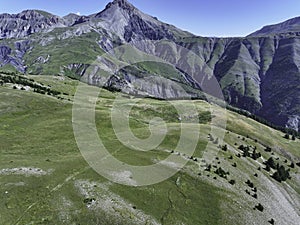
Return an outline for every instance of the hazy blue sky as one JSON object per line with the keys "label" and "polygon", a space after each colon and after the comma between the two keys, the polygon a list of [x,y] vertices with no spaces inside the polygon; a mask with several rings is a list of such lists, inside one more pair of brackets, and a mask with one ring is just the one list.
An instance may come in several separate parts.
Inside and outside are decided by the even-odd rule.
{"label": "hazy blue sky", "polygon": [[[180,28],[187,30],[195,34],[205,36],[244,36],[266,25],[280,22],[293,17],[300,16],[300,0],[151,0],[128,0],[138,8],[146,13],[157,17],[163,21],[175,25]],[[25,0],[0,0],[0,12],[16,13],[26,9],[40,9],[48,11],[54,14],[62,16],[71,12],[76,13],[80,13],[86,15],[101,11],[109,1],[109,0]]]}

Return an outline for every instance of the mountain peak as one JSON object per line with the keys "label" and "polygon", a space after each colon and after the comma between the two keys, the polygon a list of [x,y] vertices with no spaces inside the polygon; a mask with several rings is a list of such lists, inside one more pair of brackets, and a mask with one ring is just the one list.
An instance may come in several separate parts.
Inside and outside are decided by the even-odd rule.
{"label": "mountain peak", "polygon": [[132,10],[136,8],[126,0],[115,0],[112,2],[108,3],[108,4],[105,9],[107,9],[113,6],[117,6],[117,7],[127,10]]}

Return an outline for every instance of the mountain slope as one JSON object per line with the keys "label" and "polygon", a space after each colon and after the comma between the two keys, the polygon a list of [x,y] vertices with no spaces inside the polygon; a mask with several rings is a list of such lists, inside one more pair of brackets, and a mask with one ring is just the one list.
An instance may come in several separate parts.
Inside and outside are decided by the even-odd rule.
{"label": "mountain slope", "polygon": [[249,35],[250,36],[254,37],[263,36],[274,36],[284,34],[295,35],[299,36],[300,34],[300,17],[296,17],[288,20],[284,22],[272,25],[266,26],[259,30]]}
{"label": "mountain slope", "polygon": [[[300,130],[299,88],[300,78],[298,54],[299,50],[299,39],[297,32],[300,21],[296,18],[283,23],[266,28],[245,38],[210,38],[198,37],[167,24],[160,22],[155,18],[145,14],[125,0],[116,0],[107,5],[103,11],[87,16],[68,15],[62,18],[41,11],[26,11],[17,15],[0,15],[5,19],[1,21],[0,32],[2,39],[0,45],[0,65],[10,69],[9,65],[24,73],[35,74],[60,74],[79,78],[83,76],[89,77],[88,82],[95,85],[107,85],[117,89],[125,89],[132,93],[138,92],[159,98],[174,98],[183,97],[175,91],[167,95],[162,92],[158,92],[162,85],[159,77],[165,77],[173,80],[184,87],[195,98],[203,97],[199,90],[200,86],[196,83],[206,77],[215,76],[219,81],[226,100],[229,104],[249,111],[279,126],[286,126],[295,130]],[[173,68],[164,74],[163,70],[157,71],[153,66],[138,64],[117,72],[112,69],[113,62],[101,64],[110,74],[109,84],[103,83],[102,70],[87,75],[87,71],[93,71],[94,64],[101,55],[117,47],[128,43],[142,52],[136,54],[154,55],[171,64]],[[134,90],[133,80],[149,76],[155,77],[154,85],[150,87],[145,84],[140,85],[140,90]],[[198,59],[191,63],[187,51],[192,51]],[[17,23],[16,27],[11,27],[10,23]],[[130,59],[122,58],[124,62]],[[131,54],[126,57],[135,57]]]}

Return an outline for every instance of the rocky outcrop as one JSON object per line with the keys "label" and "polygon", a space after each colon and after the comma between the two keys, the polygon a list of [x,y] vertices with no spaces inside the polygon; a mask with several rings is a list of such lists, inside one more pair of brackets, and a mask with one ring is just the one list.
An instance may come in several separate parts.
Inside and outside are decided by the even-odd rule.
{"label": "rocky outcrop", "polygon": [[299,132],[300,130],[300,116],[298,115],[293,115],[289,117],[287,123],[286,122],[286,127],[293,129]]}
{"label": "rocky outcrop", "polygon": [[[8,64],[12,65],[13,66],[18,70],[22,72],[25,72],[26,70],[26,66],[23,65],[22,61],[18,58],[13,56],[12,54],[12,50],[10,47],[3,45],[1,46],[0,44],[0,67],[2,67]],[[20,51],[18,51],[17,54],[21,55],[24,54]]]}
{"label": "rocky outcrop", "polygon": [[15,38],[20,38],[25,37],[34,33],[40,32],[44,32],[48,31],[57,27],[64,27],[64,20],[59,17],[46,12],[34,10],[26,10],[18,14],[0,14],[0,39]]}
{"label": "rocky outcrop", "polygon": [[81,16],[78,15],[73,13],[71,13],[63,17],[65,25],[69,27],[70,26],[74,25],[79,19]]}

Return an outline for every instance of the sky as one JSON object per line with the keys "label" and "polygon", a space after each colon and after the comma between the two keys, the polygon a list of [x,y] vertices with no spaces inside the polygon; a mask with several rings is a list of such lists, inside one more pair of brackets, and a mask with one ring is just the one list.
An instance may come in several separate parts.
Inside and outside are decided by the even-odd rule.
{"label": "sky", "polygon": [[[294,17],[300,16],[300,0],[150,0],[127,0],[145,13],[155,16],[162,21],[176,26],[182,29],[201,36],[231,37],[236,36],[245,36],[257,30],[266,25],[278,23]],[[0,0],[0,13],[17,13],[27,9],[38,9],[47,11],[59,16],[63,16],[69,13],[77,13],[83,15],[87,15],[102,11],[110,0],[41,0]]]}

